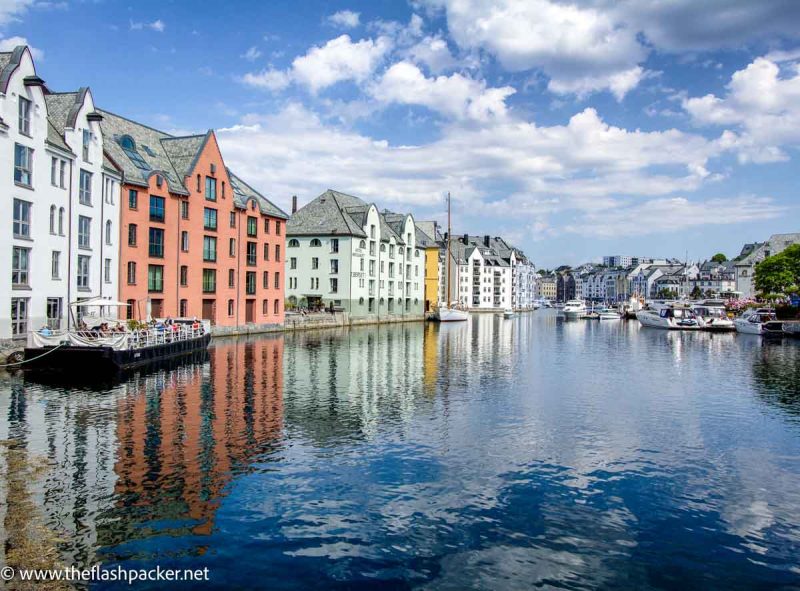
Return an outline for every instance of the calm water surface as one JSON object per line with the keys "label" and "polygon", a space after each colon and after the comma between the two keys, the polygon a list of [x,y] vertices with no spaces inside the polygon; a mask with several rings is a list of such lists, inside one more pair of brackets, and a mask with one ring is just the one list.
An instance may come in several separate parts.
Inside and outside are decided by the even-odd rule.
{"label": "calm water surface", "polygon": [[214,342],[206,361],[145,375],[105,388],[71,389],[39,385],[20,377],[0,377],[0,439],[16,439],[30,455],[48,457],[52,470],[34,487],[48,523],[63,536],[62,552],[68,565],[98,561],[132,567],[209,567],[214,587],[289,589],[521,589],[535,586],[569,588],[706,589],[798,588],[800,584],[800,342],[765,343],[758,337],[641,330],[636,323],[564,322],[545,310],[507,320],[485,315],[455,326],[410,324]]}

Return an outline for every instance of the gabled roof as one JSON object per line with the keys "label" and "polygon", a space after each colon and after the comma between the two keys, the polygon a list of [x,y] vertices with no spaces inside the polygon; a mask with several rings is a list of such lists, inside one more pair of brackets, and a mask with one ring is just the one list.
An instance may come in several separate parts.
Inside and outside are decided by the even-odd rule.
{"label": "gabled roof", "polygon": [[248,200],[254,199],[258,202],[261,213],[267,215],[288,220],[289,215],[253,188],[239,177],[227,169],[234,195],[234,203],[238,208],[246,209]]}
{"label": "gabled roof", "polygon": [[161,138],[161,143],[167,156],[171,162],[179,178],[182,179],[189,175],[194,168],[203,149],[213,132],[209,131],[205,134],[177,137],[167,137]]}
{"label": "gabled roof", "polygon": [[425,248],[438,247],[437,242],[423,230],[419,223],[415,224],[416,241],[416,245],[421,248]]}
{"label": "gabled roof", "polygon": [[349,208],[368,207],[366,203],[356,197],[329,189],[293,214],[287,225],[287,235],[340,235],[366,238],[366,234],[346,210]]}

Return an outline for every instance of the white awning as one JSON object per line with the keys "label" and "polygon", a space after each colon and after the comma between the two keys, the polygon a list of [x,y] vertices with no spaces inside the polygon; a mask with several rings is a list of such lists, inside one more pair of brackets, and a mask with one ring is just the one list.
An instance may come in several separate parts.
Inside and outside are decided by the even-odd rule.
{"label": "white awning", "polygon": [[73,302],[69,305],[73,307],[108,306],[119,307],[125,306],[129,306],[128,302],[124,302],[103,298],[99,296],[96,297]]}

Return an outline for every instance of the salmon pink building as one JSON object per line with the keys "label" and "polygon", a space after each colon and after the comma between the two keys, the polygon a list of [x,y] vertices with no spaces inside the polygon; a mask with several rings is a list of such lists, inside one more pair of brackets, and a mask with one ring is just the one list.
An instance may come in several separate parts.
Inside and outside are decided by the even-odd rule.
{"label": "salmon pink building", "polygon": [[226,167],[214,131],[195,136],[176,137],[102,110],[106,154],[123,171],[122,200],[120,207],[120,251],[119,292],[121,300],[128,302],[131,316],[135,318],[194,317],[209,319],[218,330],[265,327],[282,324],[284,319],[284,267],[286,214]]}

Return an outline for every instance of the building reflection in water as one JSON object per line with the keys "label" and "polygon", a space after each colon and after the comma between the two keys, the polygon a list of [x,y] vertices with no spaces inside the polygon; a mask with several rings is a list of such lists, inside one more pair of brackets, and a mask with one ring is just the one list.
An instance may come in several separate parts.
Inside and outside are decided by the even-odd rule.
{"label": "building reflection in water", "polygon": [[114,471],[118,478],[114,487],[115,505],[103,517],[100,529],[100,545],[111,546],[157,533],[175,535],[208,535],[214,527],[214,516],[229,483],[234,476],[248,469],[252,462],[272,452],[279,443],[283,419],[283,336],[253,339],[217,340],[209,351],[209,364],[183,366],[174,370],[133,379],[125,385],[126,395],[117,404],[116,436],[118,448]]}

